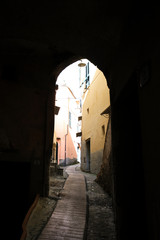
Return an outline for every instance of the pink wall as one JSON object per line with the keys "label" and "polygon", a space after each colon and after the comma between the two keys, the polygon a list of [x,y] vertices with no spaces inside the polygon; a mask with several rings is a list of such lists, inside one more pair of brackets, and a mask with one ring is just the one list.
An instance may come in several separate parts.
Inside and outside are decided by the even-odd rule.
{"label": "pink wall", "polygon": [[[68,134],[66,136],[66,158],[73,159],[77,159],[77,153],[74,145],[73,142],[72,138],[70,133],[68,131]],[[61,139],[57,139],[58,145],[58,163],[59,165],[59,160],[61,159],[65,160],[65,132],[63,136]]]}
{"label": "pink wall", "polygon": [[76,158],[77,158],[77,153],[74,145],[73,142],[70,132],[68,132],[67,139],[67,156],[66,157],[71,159]]}
{"label": "pink wall", "polygon": [[[61,87],[57,92],[57,98],[56,105],[60,107],[59,114],[55,116],[55,125],[56,137],[61,140],[56,141],[58,142],[58,165],[60,162],[60,160],[65,160],[65,156],[67,160],[68,159],[77,159],[77,154],[74,143],[75,139],[73,141],[73,136],[76,136],[76,131],[74,134],[74,128],[70,129],[69,124],[69,111],[73,113],[74,113],[77,105],[75,107],[75,104],[72,99],[70,102],[70,98],[73,99],[73,97],[70,91],[65,87]],[[66,157],[65,154],[65,143],[66,145]],[[72,115],[72,121],[74,121],[74,117]],[[70,132],[71,129],[72,135]],[[65,137],[66,134],[66,139]]]}

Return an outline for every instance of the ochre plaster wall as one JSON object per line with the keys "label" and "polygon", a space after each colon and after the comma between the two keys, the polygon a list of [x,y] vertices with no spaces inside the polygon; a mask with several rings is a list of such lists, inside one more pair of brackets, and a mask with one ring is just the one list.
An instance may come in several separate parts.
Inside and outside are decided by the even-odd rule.
{"label": "ochre plaster wall", "polygon": [[[86,140],[90,138],[90,171],[93,173],[98,173],[102,162],[102,158],[105,138],[106,128],[107,130],[108,119],[101,115],[101,114],[110,104],[109,88],[108,90],[106,79],[104,75],[98,68],[93,79],[89,87],[86,91],[84,95],[85,95],[85,98],[82,109],[82,141],[81,162],[81,166],[83,170],[86,170]],[[104,124],[104,133],[102,127]]]}

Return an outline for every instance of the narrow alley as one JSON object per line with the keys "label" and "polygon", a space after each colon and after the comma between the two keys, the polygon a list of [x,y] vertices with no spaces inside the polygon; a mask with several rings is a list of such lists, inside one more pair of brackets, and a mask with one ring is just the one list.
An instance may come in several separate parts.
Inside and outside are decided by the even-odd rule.
{"label": "narrow alley", "polygon": [[[103,191],[103,190],[95,181],[96,175],[88,173],[85,173],[80,170],[80,165],[75,165],[64,168],[64,172],[63,176],[69,175],[65,181],[64,177],[55,176],[55,181],[59,181],[60,185],[64,179],[64,186],[60,192],[57,204],[51,207],[52,201],[45,203],[41,212],[37,212],[37,217],[35,212],[35,216],[30,219],[29,223],[32,228],[32,234],[28,227],[28,240],[31,239],[45,240],[46,239],[50,240],[73,239],[79,239],[92,240],[105,239],[112,240],[116,239],[115,234],[114,216],[112,206],[112,201],[109,195]],[[46,214],[50,215],[49,220],[44,221],[43,215],[41,218],[43,223],[39,224],[39,228],[38,232],[35,220],[32,223],[32,219],[40,218],[41,214],[47,215]]]}

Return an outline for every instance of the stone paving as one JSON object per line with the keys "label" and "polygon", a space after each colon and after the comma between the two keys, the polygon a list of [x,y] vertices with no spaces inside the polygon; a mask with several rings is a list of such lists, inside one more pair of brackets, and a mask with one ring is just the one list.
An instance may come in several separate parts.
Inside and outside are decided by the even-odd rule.
{"label": "stone paving", "polygon": [[83,240],[84,238],[84,233],[86,221],[86,202],[87,204],[86,197],[86,189],[85,180],[83,175],[75,172],[75,167],[71,166],[68,170],[67,172],[69,175],[65,183],[64,189],[61,193],[61,200],[59,200],[55,209],[53,213],[45,227],[39,237],[38,240],[43,240],[47,239],[52,240],[59,240],[64,239],[69,240],[76,239]]}
{"label": "stone paving", "polygon": [[[39,203],[33,212],[32,217],[29,222],[30,226],[28,229],[27,240],[32,240],[41,239],[40,234],[47,223],[48,225],[48,230],[51,230],[50,220],[53,214],[56,210],[56,202],[60,203],[64,197],[68,193],[63,190],[64,183],[69,180],[68,184],[72,184],[72,181],[75,182],[75,187],[78,192],[79,188],[76,185],[76,178],[74,178],[75,174],[82,177],[84,176],[86,181],[86,190],[84,188],[84,192],[86,191],[87,201],[87,217],[85,233],[84,238],[86,240],[98,240],[100,239],[115,240],[116,238],[114,220],[114,215],[112,207],[112,200],[110,196],[94,181],[96,179],[96,175],[88,173],[81,172],[78,164],[74,166],[71,166],[66,169],[67,173],[72,177],[66,181],[66,172],[65,174],[65,178],[62,176],[56,176],[51,179],[50,198],[42,198]],[[69,206],[70,199],[68,194],[68,203],[66,201],[66,210],[67,208],[69,213],[73,212],[72,217],[67,223],[67,220],[64,220],[66,227],[61,223],[64,228],[60,230],[64,233],[53,239],[82,239],[82,229],[79,228],[79,221],[74,221],[77,217],[74,212],[78,206],[78,204],[73,205]],[[55,225],[55,230],[51,232],[57,233],[57,225],[60,225],[60,221],[56,223],[57,219],[56,217],[52,225]],[[77,231],[77,238],[73,238],[73,235],[69,235],[66,238],[66,228],[69,234],[73,234]],[[55,216],[59,217],[64,218],[64,212],[57,212]],[[46,236],[45,234],[44,239],[52,239]],[[78,214],[83,216],[84,212]],[[76,197],[78,196],[76,192],[75,196]],[[79,220],[81,222],[81,216]],[[72,194],[70,196],[72,199]]]}

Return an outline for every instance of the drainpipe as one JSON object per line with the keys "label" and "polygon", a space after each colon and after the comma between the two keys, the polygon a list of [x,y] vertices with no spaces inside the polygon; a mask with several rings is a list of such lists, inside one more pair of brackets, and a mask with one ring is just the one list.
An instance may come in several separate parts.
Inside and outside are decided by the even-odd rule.
{"label": "drainpipe", "polygon": [[65,167],[66,165],[66,154],[67,156],[66,150],[67,140],[68,130],[69,124],[68,126],[69,122],[69,96],[68,98],[68,120],[67,129],[67,133],[65,135]]}
{"label": "drainpipe", "polygon": [[65,167],[66,165],[66,147],[67,141],[68,129],[68,123],[67,126],[67,133],[65,135]]}

